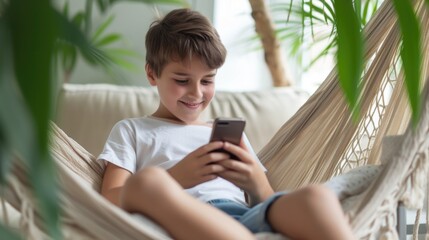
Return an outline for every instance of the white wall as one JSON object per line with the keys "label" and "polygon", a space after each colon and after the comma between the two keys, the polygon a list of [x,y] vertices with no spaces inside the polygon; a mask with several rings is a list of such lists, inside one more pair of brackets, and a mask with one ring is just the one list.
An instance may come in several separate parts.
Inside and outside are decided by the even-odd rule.
{"label": "white wall", "polygon": [[269,72],[263,60],[263,52],[254,48],[259,45],[257,41],[250,41],[251,37],[255,35],[254,26],[254,21],[250,15],[251,9],[248,0],[216,0],[214,7],[214,17],[213,22],[224,44],[228,51],[228,55],[224,66],[218,71],[217,80],[218,89],[231,90],[249,90],[269,88],[272,86]]}
{"label": "white wall", "polygon": [[[272,87],[270,74],[264,61],[262,49],[254,49],[259,45],[258,41],[248,40],[255,35],[253,20],[250,15],[251,9],[248,0],[188,0],[192,8],[202,13],[211,19],[228,51],[228,55],[224,65],[218,72],[216,87],[220,90],[243,91],[247,90],[266,89]],[[116,4],[109,13],[116,16],[108,32],[117,32],[125,36],[126,41],[121,42],[121,46],[135,51],[140,57],[133,62],[139,67],[135,70],[122,70],[120,75],[116,75],[102,71],[99,67],[92,66],[80,59],[75,70],[71,77],[71,83],[101,83],[105,82],[126,85],[139,85],[148,86],[144,70],[144,58],[145,54],[144,43],[145,34],[151,22],[156,18],[157,12],[152,6],[140,3],[129,2]],[[326,61],[321,63],[321,69],[315,69],[308,73],[302,74],[300,69],[293,59],[288,58],[286,71],[298,87],[314,89],[314,83],[323,80],[332,67],[331,62],[326,67]],[[84,7],[86,0],[69,0],[72,13]],[[93,17],[95,24],[99,24],[105,17],[96,12]],[[158,10],[163,14],[175,7],[159,5]],[[65,0],[57,0],[61,7]],[[301,81],[302,78],[310,79]],[[288,56],[284,55],[285,61]]]}

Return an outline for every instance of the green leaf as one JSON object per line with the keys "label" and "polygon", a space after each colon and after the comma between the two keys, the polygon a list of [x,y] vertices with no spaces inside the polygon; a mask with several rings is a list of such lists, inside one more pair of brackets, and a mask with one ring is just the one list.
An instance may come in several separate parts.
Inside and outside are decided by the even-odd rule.
{"label": "green leaf", "polygon": [[335,14],[335,12],[332,6],[333,6],[332,0],[331,2],[321,1],[321,2],[323,5],[323,9],[325,9],[328,11],[322,11],[326,17],[334,18]]}
{"label": "green leaf", "polygon": [[63,69],[67,72],[71,72],[74,68],[76,64],[77,60],[77,51],[75,47],[65,42],[61,44],[60,45],[61,50],[58,51],[60,51],[62,56],[62,65]]}
{"label": "green leaf", "polygon": [[358,99],[360,91],[359,86],[362,70],[362,61],[363,43],[360,31],[360,24],[353,7],[352,1],[338,0],[334,0],[334,7],[336,16],[337,38],[338,45],[337,58],[337,65],[340,84],[345,95],[346,99],[350,106],[355,120],[357,120],[359,112],[358,103]]}
{"label": "green leaf", "polygon": [[84,58],[85,60],[94,65],[100,65],[103,67],[107,67],[111,66],[112,62],[111,60],[104,51],[97,48],[91,46],[87,49],[79,49],[81,50],[80,52]]}
{"label": "green leaf", "polygon": [[99,9],[101,13],[104,13],[106,11],[110,4],[110,1],[108,0],[97,0],[97,4]]}
{"label": "green leaf", "polygon": [[[312,37],[314,38],[314,24],[313,20],[314,21],[312,17],[310,17],[310,24]],[[313,9],[315,8],[310,8],[309,12],[310,16],[313,16]],[[311,0],[310,0],[310,4],[313,5],[313,1]]]}
{"label": "green leaf", "polygon": [[97,39],[101,36],[108,26],[110,26],[110,25],[114,19],[114,16],[112,15],[106,19],[96,30],[91,38],[92,43],[93,42],[95,42],[100,41]]}
{"label": "green leaf", "polygon": [[85,17],[85,13],[81,11],[80,11],[76,13],[72,19],[72,21],[79,29],[83,29],[84,25]]}
{"label": "green leaf", "polygon": [[290,16],[292,11],[293,1],[290,1],[289,8],[287,11],[288,12],[287,16],[287,20],[288,22],[290,20]]}
{"label": "green leaf", "polygon": [[[292,45],[292,51],[288,51],[290,55],[295,56],[301,52],[306,51],[319,51],[318,57],[311,57],[309,66],[304,66],[305,71],[324,56],[333,52],[337,49],[337,29],[334,23],[338,20],[334,8],[334,0],[322,0],[318,1],[310,0],[299,1],[298,4],[293,4],[292,10],[290,10],[290,5],[293,0],[288,0],[281,3],[273,3],[270,9],[273,13],[274,19],[276,26],[276,33],[279,39],[287,44],[293,43],[297,43],[296,38],[300,36],[301,40],[305,45]],[[359,29],[363,29],[368,20],[372,17],[378,8],[379,4],[379,0],[358,0],[356,1],[350,1],[353,9],[355,9]],[[309,42],[307,39],[304,43],[302,40],[305,38],[308,31],[304,31],[302,28],[310,29],[313,37]],[[326,41],[327,38],[335,38],[335,44],[331,44],[330,40]],[[287,13],[289,19],[289,12],[291,16],[289,20],[284,25]],[[287,50],[291,49],[289,44]]]}
{"label": "green leaf", "polygon": [[69,1],[65,2],[62,13],[66,18],[68,18],[69,10],[69,2],[67,2]]}
{"label": "green leaf", "polygon": [[[5,184],[7,179],[6,177],[8,174],[10,170],[12,163],[13,158],[11,150],[10,145],[7,141],[3,132],[4,131],[1,127],[0,130],[0,185]],[[0,99],[3,101],[6,99]],[[0,123],[2,122],[1,120]]]}
{"label": "green leaf", "polygon": [[6,80],[7,76],[7,68],[9,60],[11,56],[9,51],[11,44],[9,33],[6,28],[5,23],[1,17],[0,18],[0,72],[0,184],[4,184],[6,180],[6,177],[9,172],[10,167],[12,159],[9,141],[6,138],[6,130],[3,124],[3,117],[1,117],[3,114],[7,114],[4,110],[3,105],[8,101],[2,93],[4,84]]}
{"label": "green leaf", "polygon": [[106,54],[99,49],[95,48],[87,39],[86,37],[78,27],[56,11],[54,13],[55,20],[59,25],[60,32],[58,37],[64,41],[69,43],[78,48],[83,57],[91,64],[97,64],[106,65],[108,61]]}
{"label": "green leaf", "polygon": [[8,173],[7,169],[9,165],[8,161],[11,161],[10,155],[12,151],[17,152],[26,160],[32,158],[34,154],[35,129],[30,115],[25,106],[21,93],[17,90],[14,73],[12,58],[12,42],[11,35],[8,23],[1,18],[0,19],[0,49],[0,133],[0,140],[2,155],[2,165],[1,178],[5,179]]}
{"label": "green leaf", "polygon": [[132,62],[118,56],[111,56],[111,58],[116,65],[120,66],[120,67],[128,70],[135,71],[139,70],[139,67],[135,64]]}
{"label": "green leaf", "polygon": [[[317,13],[323,16],[323,20],[322,18],[312,14],[311,13],[309,17],[315,18],[322,22],[327,23],[331,23],[334,21],[333,18],[334,14],[333,16],[330,9],[330,6],[327,6],[323,5],[324,8],[322,8],[314,4],[308,4],[308,7],[313,10],[312,11]],[[323,9],[328,9],[329,11],[327,12]]]}
{"label": "green leaf", "polygon": [[131,60],[136,60],[140,57],[142,61],[143,60],[141,56],[133,51],[127,49],[113,48],[112,49],[108,49],[107,48],[106,53],[112,61],[115,64],[122,68],[129,70],[136,71],[140,69],[140,67],[139,69],[140,64],[136,64]]}
{"label": "green leaf", "polygon": [[[305,17],[303,14],[301,17],[301,26],[302,28],[301,35],[300,35],[302,39],[301,40],[303,43],[305,34],[304,31],[305,33]],[[302,9],[304,9],[304,3],[303,1],[301,5]]]}
{"label": "green leaf", "polygon": [[6,228],[3,224],[0,223],[0,235],[2,239],[13,240],[21,240],[22,238],[16,233],[11,230]]}
{"label": "green leaf", "polygon": [[366,20],[368,19],[367,16],[368,18],[370,3],[372,3],[368,0],[367,0],[364,5],[363,10],[361,13],[361,24],[364,25],[366,24]]}
{"label": "green leaf", "polygon": [[89,36],[89,34],[92,28],[92,16],[93,0],[86,0],[85,6],[84,17],[84,26],[83,31],[84,29],[84,34],[87,36]]}
{"label": "green leaf", "polygon": [[362,5],[361,0],[354,0],[353,3],[355,12],[357,13],[356,16],[358,20],[357,20],[359,24],[362,22],[361,16],[360,13],[362,12],[361,3]]}
{"label": "green leaf", "polygon": [[422,65],[421,60],[421,45],[419,23],[413,9],[411,1],[407,0],[395,0],[393,1],[398,17],[398,19],[402,35],[402,42],[401,57],[403,64],[408,95],[412,111],[412,118],[414,126],[417,125],[420,115],[420,90],[421,68]]}
{"label": "green leaf", "polygon": [[[57,28],[53,10],[49,0],[40,0],[36,2],[31,0],[15,0],[10,2],[10,7],[7,14],[8,24],[11,33],[13,58],[13,66],[20,93],[23,98],[25,106],[29,113],[30,129],[34,128],[34,138],[30,138],[28,149],[33,152],[32,156],[25,156],[28,166],[29,180],[32,184],[33,191],[38,202],[44,220],[50,236],[55,239],[61,238],[61,234],[58,227],[59,215],[59,211],[55,173],[53,163],[50,157],[48,148],[49,124],[53,109],[53,94],[52,61],[55,37],[57,36]],[[38,34],[34,34],[34,29],[39,30]],[[23,128],[26,126],[19,126]]]}
{"label": "green leaf", "polygon": [[98,41],[94,43],[95,46],[99,48],[113,43],[119,41],[121,39],[121,35],[114,33],[110,33],[112,34],[109,34]]}

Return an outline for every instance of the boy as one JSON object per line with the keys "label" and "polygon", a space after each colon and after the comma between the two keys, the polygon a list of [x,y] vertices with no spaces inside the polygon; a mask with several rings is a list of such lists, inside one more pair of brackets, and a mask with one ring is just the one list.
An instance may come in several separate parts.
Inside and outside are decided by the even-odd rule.
{"label": "boy", "polygon": [[[150,84],[157,87],[160,98],[159,108],[150,116],[123,120],[115,125],[99,158],[107,162],[101,192],[108,200],[127,211],[146,215],[162,226],[175,239],[253,239],[252,233],[267,231],[277,232],[294,239],[353,239],[352,234],[335,195],[322,186],[309,186],[287,194],[274,192],[268,181],[263,168],[244,136],[239,147],[223,141],[208,143],[211,130],[211,126],[200,119],[200,114],[209,104],[215,93],[215,77],[217,69],[224,63],[226,51],[216,31],[206,18],[197,12],[186,9],[179,9],[171,12],[161,20],[153,23],[146,37],[146,72]],[[221,148],[238,157],[241,161],[231,160],[229,154],[212,151]]]}

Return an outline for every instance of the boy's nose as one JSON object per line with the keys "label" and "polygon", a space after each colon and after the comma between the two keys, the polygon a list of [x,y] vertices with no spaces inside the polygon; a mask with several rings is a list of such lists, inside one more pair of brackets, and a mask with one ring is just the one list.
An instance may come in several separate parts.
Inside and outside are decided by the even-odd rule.
{"label": "boy's nose", "polygon": [[199,98],[203,96],[201,87],[197,84],[191,86],[188,92],[189,94],[190,95],[194,97]]}

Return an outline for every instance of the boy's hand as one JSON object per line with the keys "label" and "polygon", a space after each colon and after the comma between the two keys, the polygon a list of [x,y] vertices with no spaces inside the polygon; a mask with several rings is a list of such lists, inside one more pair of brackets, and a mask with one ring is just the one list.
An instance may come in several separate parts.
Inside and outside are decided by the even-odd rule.
{"label": "boy's hand", "polygon": [[240,147],[225,141],[223,149],[237,156],[241,160],[234,160],[230,159],[222,161],[219,164],[225,167],[225,171],[220,172],[218,175],[234,184],[245,191],[248,195],[249,199],[249,204],[252,206],[264,200],[274,193],[274,192],[269,182],[263,169],[248,151],[242,140]]}
{"label": "boy's hand", "polygon": [[225,153],[215,152],[211,152],[215,150],[223,147],[223,143],[219,141],[215,142],[209,143],[197,149],[189,154],[181,161],[177,164],[171,168],[167,170],[172,177],[185,189],[193,187],[196,185],[216,178],[218,173],[226,169],[221,165],[216,163],[223,160],[229,159],[229,155]]}

